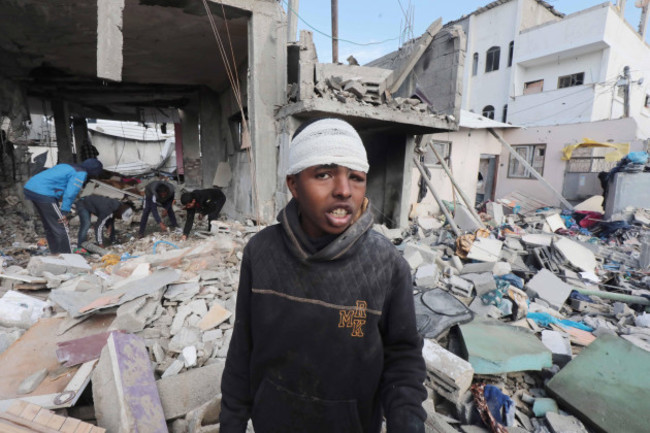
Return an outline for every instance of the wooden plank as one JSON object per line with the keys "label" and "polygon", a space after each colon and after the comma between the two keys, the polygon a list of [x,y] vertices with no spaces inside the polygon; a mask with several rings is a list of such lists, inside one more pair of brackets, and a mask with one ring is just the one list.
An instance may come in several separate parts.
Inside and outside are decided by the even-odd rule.
{"label": "wooden plank", "polygon": [[54,413],[51,411],[47,409],[41,409],[34,419],[33,421],[38,424],[45,426],[47,426],[47,424],[50,419]]}
{"label": "wooden plank", "polygon": [[67,433],[74,433],[78,426],[80,425],[81,421],[73,418],[66,418],[65,422],[63,424],[59,430],[60,432]]}
{"label": "wooden plank", "polygon": [[80,423],[76,430],[75,429],[75,433],[89,433],[91,430],[93,426],[93,425],[84,422],[80,422]]}
{"label": "wooden plank", "polygon": [[40,410],[40,406],[30,403],[28,403],[26,407],[24,409],[19,416],[22,418],[30,421],[33,420]]}
{"label": "wooden plank", "polygon": [[90,432],[91,433],[105,433],[106,431],[106,429],[97,426],[93,426]]}
{"label": "wooden plank", "polygon": [[4,420],[0,420],[0,433],[32,433],[33,431]]}
{"label": "wooden plank", "polygon": [[19,416],[28,404],[27,402],[21,400],[17,400],[13,402],[13,404],[7,409],[6,413],[9,413],[14,415]]}
{"label": "wooden plank", "polygon": [[6,413],[0,413],[0,420],[5,421],[9,421],[12,423],[25,428],[29,430],[26,431],[41,433],[59,433],[58,431],[48,427],[34,423],[35,422],[4,412]]}
{"label": "wooden plank", "polygon": [[59,430],[65,421],[66,418],[62,416],[55,414],[50,418],[46,426],[55,430]]}

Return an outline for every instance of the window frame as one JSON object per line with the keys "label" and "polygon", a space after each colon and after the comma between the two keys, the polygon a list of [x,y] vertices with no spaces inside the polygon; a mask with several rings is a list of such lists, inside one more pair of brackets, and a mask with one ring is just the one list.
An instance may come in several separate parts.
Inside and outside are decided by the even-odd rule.
{"label": "window frame", "polygon": [[491,46],[486,52],[485,72],[487,73],[499,70],[500,64],[500,46]]}
{"label": "window frame", "polygon": [[508,105],[509,104],[505,104],[503,107],[502,112],[502,123],[507,123]]}
{"label": "window frame", "polygon": [[492,120],[494,120],[495,116],[495,107],[491,105],[486,105],[482,110],[482,116],[488,118]]}
{"label": "window frame", "polygon": [[[584,85],[584,78],[585,72],[579,72],[558,77],[557,88],[560,89],[578,86]],[[564,80],[565,84],[566,85],[562,85],[562,84]],[[566,84],[567,80],[569,84]]]}
{"label": "window frame", "polygon": [[[523,95],[527,95],[541,93],[544,91],[544,79],[537,79],[539,80],[535,80],[529,81],[524,83],[523,90]],[[533,86],[533,85],[541,82],[541,86],[539,86],[539,90],[537,91],[533,91],[538,88]]]}
{"label": "window frame", "polygon": [[472,72],[472,76],[476,76],[478,72],[479,58],[479,53],[477,52],[476,51],[473,55]]}
{"label": "window frame", "polygon": [[[546,143],[538,143],[536,144],[532,144],[512,145],[512,148],[516,151],[539,173],[543,176],[545,164],[546,149],[547,147]],[[532,173],[525,168],[521,167],[523,171],[522,175],[515,172],[519,171],[520,162],[510,153],[509,158],[507,177],[515,179],[536,179],[532,174]],[[543,151],[541,155],[542,159],[541,166],[535,166],[535,158],[538,150],[542,150]],[[517,151],[524,148],[526,149],[526,157]]]}
{"label": "window frame", "polygon": [[[605,154],[601,155],[594,155],[598,150],[603,148],[593,147],[585,147],[583,148],[578,148],[573,151],[571,158],[567,161],[566,172],[569,173],[598,173],[602,171],[608,171],[615,167],[618,162],[616,161],[609,162],[605,160]],[[588,170],[576,169],[572,163],[582,162],[583,161],[589,161],[589,166]],[[597,163],[610,163],[607,165],[600,165]],[[612,149],[604,148],[607,151]],[[583,152],[583,150],[588,150],[588,152]]]}
{"label": "window frame", "polygon": [[[449,167],[451,164],[451,152],[452,142],[443,140],[433,139],[428,142],[434,146],[445,162]],[[423,155],[424,158],[423,163],[427,168],[432,169],[442,169],[442,164],[438,163],[436,158],[428,144],[427,143],[426,150]]]}

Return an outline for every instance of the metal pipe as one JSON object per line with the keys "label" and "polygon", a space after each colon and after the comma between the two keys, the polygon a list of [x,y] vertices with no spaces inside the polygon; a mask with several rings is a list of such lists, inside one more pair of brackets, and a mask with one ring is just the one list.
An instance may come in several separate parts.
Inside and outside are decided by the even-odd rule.
{"label": "metal pipe", "polygon": [[332,63],[338,63],[338,0],[332,0],[331,5],[331,10],[332,32]]}
{"label": "metal pipe", "polygon": [[453,218],[450,214],[446,207],[437,193],[434,188],[424,169],[419,161],[417,157],[413,157],[413,161],[420,172],[428,188],[431,192],[440,208],[447,220],[447,221],[457,237],[461,235],[460,231],[459,231]]}

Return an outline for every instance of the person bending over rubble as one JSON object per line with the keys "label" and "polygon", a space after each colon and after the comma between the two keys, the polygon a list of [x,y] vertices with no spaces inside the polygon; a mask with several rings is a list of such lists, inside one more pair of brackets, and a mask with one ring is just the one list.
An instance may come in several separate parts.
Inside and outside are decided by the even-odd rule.
{"label": "person bending over rubble", "polygon": [[198,210],[201,218],[207,214],[208,220],[208,228],[212,220],[216,220],[225,203],[226,199],[225,194],[218,188],[209,188],[211,189],[196,190],[191,192],[185,193],[181,195],[181,203],[187,211],[187,217],[183,232],[182,240],[186,240],[190,233],[193,225],[195,215]]}
{"label": "person bending over rubble", "polygon": [[345,121],[327,118],[318,120],[298,129],[290,145],[287,184],[293,198],[278,216],[279,224],[268,227],[253,237],[244,249],[236,307],[235,323],[222,380],[222,408],[219,425],[222,433],[244,433],[250,417],[256,433],[278,432],[341,433],[356,432],[379,433],[384,414],[388,433],[424,432],[425,413],[421,404],[427,395],[423,383],[427,374],[421,352],[422,340],[416,329],[410,267],[388,239],[372,230],[373,218],[365,193],[368,164],[364,146],[356,130]]}
{"label": "person bending over rubble", "polygon": [[[25,197],[33,203],[43,223],[49,248],[52,254],[63,253],[71,253],[71,244],[69,236],[67,216],[75,199],[88,177],[95,177],[101,174],[103,167],[99,160],[92,158],[84,161],[80,164],[58,164],[31,177],[24,186]],[[58,200],[62,200],[61,209],[57,204]]]}
{"label": "person bending over rubble", "polygon": [[154,181],[147,185],[145,189],[145,202],[140,223],[138,237],[142,238],[144,235],[149,215],[151,212],[155,220],[159,225],[161,230],[164,231],[167,229],[158,212],[157,206],[163,207],[164,211],[163,216],[168,215],[171,224],[170,227],[174,228],[178,226],[173,208],[174,200],[174,187],[170,183],[163,181]]}
{"label": "person bending over rubble", "polygon": [[98,195],[90,195],[77,200],[76,207],[80,222],[80,226],[78,236],[78,248],[87,240],[87,233],[91,223],[91,215],[95,215],[97,218],[95,229],[95,242],[102,248],[105,242],[104,234],[104,230],[108,231],[109,239],[111,244],[115,242],[116,236],[114,222],[116,218],[121,218],[125,221],[129,220],[133,214],[133,204],[129,202],[122,202],[112,198]]}

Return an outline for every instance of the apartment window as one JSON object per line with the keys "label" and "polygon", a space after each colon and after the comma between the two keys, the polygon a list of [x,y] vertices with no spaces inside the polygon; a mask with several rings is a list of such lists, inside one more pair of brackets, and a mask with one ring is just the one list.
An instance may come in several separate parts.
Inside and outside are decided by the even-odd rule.
{"label": "apartment window", "polygon": [[648,94],[646,94],[645,98],[644,107],[646,108],[650,108],[650,95]]}
{"label": "apartment window", "polygon": [[493,106],[489,105],[483,108],[482,113],[483,116],[492,119],[494,119],[495,115],[495,110]]}
{"label": "apartment window", "polygon": [[474,53],[473,56],[472,73],[473,77],[477,75],[479,59],[479,55],[478,53]]}
{"label": "apartment window", "polygon": [[523,94],[526,95],[530,94],[541,93],[543,90],[544,80],[534,80],[536,81],[532,81],[524,83],[524,87]]}
{"label": "apartment window", "polygon": [[582,85],[584,82],[584,73],[583,72],[564,76],[560,76],[558,79],[558,89]]}
{"label": "apartment window", "polygon": [[502,115],[502,122],[504,123],[508,122],[507,121],[508,106],[506,103],[503,108]]}
{"label": "apartment window", "polygon": [[[521,145],[513,146],[514,150],[523,158],[538,172],[543,175],[546,144],[536,144],[534,145]],[[508,175],[509,178],[533,178],[533,176],[512,154],[510,157]]]}
{"label": "apartment window", "polygon": [[[438,153],[449,166],[450,163],[451,142],[443,141],[432,140],[431,143]],[[424,164],[429,168],[442,168],[442,167],[437,158],[428,145],[427,146],[427,150],[424,154]]]}
{"label": "apartment window", "polygon": [[508,67],[511,67],[512,65],[513,58],[514,52],[514,41],[511,41],[509,44],[508,63]]}
{"label": "apartment window", "polygon": [[499,69],[500,47],[494,46],[487,50],[486,57],[486,63],[485,72],[489,72],[494,71]]}
{"label": "apartment window", "polygon": [[573,151],[567,166],[567,172],[576,173],[598,173],[602,171],[609,171],[617,165],[617,161],[605,161],[605,155],[613,150],[607,147],[579,147]]}

